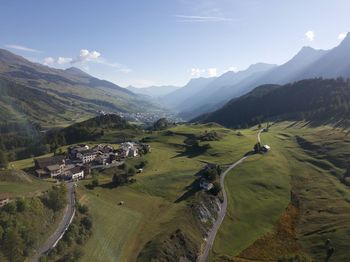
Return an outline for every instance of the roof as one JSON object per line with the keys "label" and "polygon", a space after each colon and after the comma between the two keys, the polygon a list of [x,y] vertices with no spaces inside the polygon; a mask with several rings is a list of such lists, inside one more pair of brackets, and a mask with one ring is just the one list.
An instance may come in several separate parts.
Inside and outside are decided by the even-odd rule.
{"label": "roof", "polygon": [[68,170],[73,174],[73,175],[81,172],[82,171],[81,167],[77,166],[75,167],[74,167]]}
{"label": "roof", "polygon": [[41,169],[47,168],[49,166],[55,165],[62,164],[62,163],[65,158],[65,156],[63,155],[59,155],[50,157],[34,159],[37,166],[38,167]]}
{"label": "roof", "polygon": [[58,165],[49,165],[51,166],[47,166],[47,168],[50,172],[60,170],[60,166]]}

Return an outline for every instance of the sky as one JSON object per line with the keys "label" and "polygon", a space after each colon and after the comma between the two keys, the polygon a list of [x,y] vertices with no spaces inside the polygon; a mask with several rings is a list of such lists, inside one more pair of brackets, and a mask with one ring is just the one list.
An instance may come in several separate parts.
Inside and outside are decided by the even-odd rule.
{"label": "sky", "polygon": [[144,87],[154,85],[171,85],[184,86],[191,78],[217,76],[227,71],[245,70],[250,64],[259,62],[282,64],[291,58],[304,46],[310,46],[317,49],[329,49],[339,44],[350,29],[349,0],[219,0],[109,0],[88,1],[76,0],[61,0],[57,1],[37,0],[0,0],[0,48],[4,48],[35,62],[62,69],[75,66],[94,76],[111,81],[121,86],[129,86]]}

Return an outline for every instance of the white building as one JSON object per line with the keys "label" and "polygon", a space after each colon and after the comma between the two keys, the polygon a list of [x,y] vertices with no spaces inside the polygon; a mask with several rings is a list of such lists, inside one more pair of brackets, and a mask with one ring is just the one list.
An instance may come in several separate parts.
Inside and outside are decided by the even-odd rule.
{"label": "white building", "polygon": [[200,187],[205,190],[208,191],[213,188],[213,184],[208,182],[206,179],[202,178],[201,177],[200,183]]}
{"label": "white building", "polygon": [[88,151],[82,152],[77,153],[77,158],[81,160],[83,164],[91,162],[97,157],[97,153],[93,151],[89,150]]}

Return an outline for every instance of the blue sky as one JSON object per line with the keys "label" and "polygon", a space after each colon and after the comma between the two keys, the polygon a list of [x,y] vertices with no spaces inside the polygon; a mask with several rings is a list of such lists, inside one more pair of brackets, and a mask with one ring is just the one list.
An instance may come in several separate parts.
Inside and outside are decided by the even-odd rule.
{"label": "blue sky", "polygon": [[280,64],[288,60],[304,46],[311,46],[318,49],[329,49],[339,44],[344,33],[350,31],[350,19],[348,13],[350,9],[350,1],[346,0],[227,0],[216,1],[208,0],[159,0],[91,1],[1,0],[0,5],[0,46],[32,60],[59,68],[78,67],[97,77],[109,80],[122,86],[132,85],[140,87],[151,85],[183,85],[192,77],[219,75],[228,70],[242,70],[255,62],[263,62]]}

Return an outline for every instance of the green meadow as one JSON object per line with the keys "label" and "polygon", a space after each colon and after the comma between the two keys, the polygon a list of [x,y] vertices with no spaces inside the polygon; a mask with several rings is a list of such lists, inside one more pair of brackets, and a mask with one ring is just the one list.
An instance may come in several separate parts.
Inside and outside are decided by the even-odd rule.
{"label": "green meadow", "polygon": [[[276,225],[290,204],[292,191],[297,200],[298,217],[289,223],[295,224],[295,239],[293,245],[298,246],[298,251],[306,253],[316,260],[324,260],[324,241],[329,238],[336,250],[334,257],[335,261],[347,261],[347,238],[350,232],[350,191],[340,180],[347,167],[350,148],[350,138],[347,130],[330,126],[314,127],[307,123],[284,122],[273,124],[269,131],[262,133],[262,143],[270,145],[272,149],[268,154],[251,156],[227,175],[225,185],[228,196],[228,208],[226,216],[215,240],[210,259],[217,260],[223,255],[227,258],[258,259],[264,253],[257,243],[264,243],[265,239],[276,231]],[[154,250],[158,250],[175,230],[180,229],[188,235],[191,241],[203,244],[202,234],[193,226],[196,222],[189,206],[198,197],[198,193],[190,194],[185,199],[180,201],[188,192],[188,187],[197,179],[196,174],[208,163],[220,164],[223,168],[239,159],[252,149],[257,140],[258,127],[241,130],[228,129],[215,124],[204,125],[179,125],[163,131],[141,132],[133,134],[133,139],[142,140],[151,145],[151,152],[139,158],[127,160],[127,166],[135,166],[142,161],[148,162],[143,172],[134,176],[137,182],[114,188],[106,186],[111,182],[113,172],[106,171],[99,174],[99,186],[93,189],[86,187],[91,181],[91,177],[78,183],[77,192],[79,201],[87,205],[93,220],[93,234],[83,248],[84,253],[82,261],[149,261]],[[15,180],[3,175],[0,181],[0,191],[15,196],[28,196],[49,188],[53,183],[36,179],[22,173]],[[120,133],[105,133],[101,141],[87,142],[92,145],[101,142],[114,144],[116,148]],[[219,139],[215,141],[200,141],[197,147],[191,147],[192,140],[196,139],[209,132],[215,132]],[[10,163],[13,169],[29,168],[34,165],[32,158]],[[291,255],[288,248],[269,252],[267,259],[275,261],[282,255]],[[291,243],[279,243],[287,247]]]}

